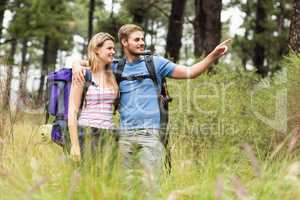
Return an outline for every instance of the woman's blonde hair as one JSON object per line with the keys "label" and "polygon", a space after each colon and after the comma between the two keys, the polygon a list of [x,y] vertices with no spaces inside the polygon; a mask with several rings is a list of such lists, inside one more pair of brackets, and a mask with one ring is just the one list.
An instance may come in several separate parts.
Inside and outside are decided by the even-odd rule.
{"label": "woman's blonde hair", "polygon": [[[88,45],[88,50],[87,54],[88,58],[88,65],[93,73],[94,72],[97,70],[98,66],[98,59],[99,59],[96,53],[96,49],[99,48],[101,48],[105,41],[110,40],[114,42],[116,42],[115,41],[114,37],[107,33],[101,32],[99,32],[92,37]],[[107,64],[105,67],[105,74],[107,75],[107,79],[108,85],[114,89],[114,90],[118,90],[118,86],[116,82],[115,78],[112,72],[111,64]]]}

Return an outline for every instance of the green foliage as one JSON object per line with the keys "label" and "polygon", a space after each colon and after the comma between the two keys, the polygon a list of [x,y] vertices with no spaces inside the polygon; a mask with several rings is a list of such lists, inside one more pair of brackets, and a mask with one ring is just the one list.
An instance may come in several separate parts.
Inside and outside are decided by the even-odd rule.
{"label": "green foliage", "polygon": [[247,142],[258,146],[267,151],[270,139],[275,133],[286,133],[290,130],[284,125],[287,121],[290,114],[287,106],[291,103],[295,95],[290,94],[290,91],[295,90],[299,82],[294,83],[293,77],[297,77],[298,64],[299,60],[292,56],[282,62],[283,70],[278,72],[272,77],[265,79],[260,79],[258,75],[254,73],[244,71],[241,67],[233,65],[219,64],[215,70],[213,75],[209,74],[205,74],[195,80],[187,81],[182,81],[179,85],[177,80],[169,83],[171,87],[171,93],[174,97],[174,102],[171,108],[171,123],[174,129],[172,132],[176,135],[184,135],[180,137],[211,138],[217,141],[221,144],[228,139],[232,144]]}
{"label": "green foliage", "polygon": [[[243,25],[241,26],[245,31],[245,35],[239,36],[236,35],[233,45],[233,53],[237,55],[239,58],[244,59],[248,62],[252,60],[254,53],[254,46],[256,42],[265,48],[267,65],[271,71],[276,70],[281,67],[279,64],[283,54],[284,56],[288,51],[288,45],[289,22],[291,18],[292,12],[292,0],[287,0],[281,1],[282,3],[283,10],[281,10],[279,2],[274,0],[270,1],[263,1],[264,4],[262,6],[266,9],[267,15],[267,20],[263,22],[258,18],[259,23],[261,23],[265,30],[263,33],[258,34],[254,34],[255,26],[257,20],[255,15],[257,3],[256,1],[249,1],[243,2],[239,0],[233,0],[226,6],[238,6],[245,15]],[[282,27],[280,27],[279,18],[283,17],[283,22]]]}
{"label": "green foliage", "polygon": [[77,0],[73,2],[75,3],[70,5],[72,13],[72,14],[74,21],[74,27],[75,31],[74,32],[84,38],[88,37],[87,36],[88,18],[88,1],[82,0]]}
{"label": "green foliage", "polygon": [[97,15],[98,20],[97,21],[97,30],[100,32],[107,32],[114,36],[117,42],[118,40],[118,31],[119,29],[122,25],[130,22],[129,17],[125,12],[120,12],[116,14],[106,12],[105,10]]}
{"label": "green foliage", "polygon": [[[288,117],[293,116],[299,110],[298,99],[300,95],[299,91],[300,59],[295,55],[291,55],[282,61],[283,71],[278,71],[271,77],[261,80],[258,75],[243,71],[241,66],[219,64],[215,70],[215,74],[204,74],[199,78],[189,81],[168,81],[174,100],[171,107],[171,145],[173,169],[170,175],[159,177],[158,182],[152,185],[146,185],[142,178],[143,170],[132,174],[118,166],[112,167],[108,163],[110,156],[110,146],[106,149],[102,156],[94,163],[88,161],[83,165],[76,165],[64,156],[60,148],[56,145],[49,142],[42,141],[40,137],[39,125],[43,123],[40,115],[17,115],[16,125],[12,117],[0,115],[0,123],[0,184],[1,200],[26,199],[170,199],[216,199],[217,194],[224,199],[240,199],[241,190],[245,199],[299,199],[300,193],[298,188],[300,181],[297,173],[300,168],[299,159],[299,145],[293,151],[289,151],[291,130],[300,124],[289,124],[285,133],[276,127],[276,123],[281,124],[281,117],[275,117],[278,111],[276,107],[277,100],[286,94],[286,104],[280,104],[281,108],[288,106]],[[259,118],[257,113],[275,120],[275,126],[265,123]],[[250,144],[250,150],[246,148],[245,142]]]}
{"label": "green foliage", "polygon": [[[87,34],[88,24],[89,5],[89,1],[81,0],[75,0],[73,4],[71,6],[72,14],[74,21],[74,26],[76,34],[77,34],[86,39],[87,39],[88,32]],[[98,27],[95,27],[95,26],[98,22],[98,16],[104,14],[102,13],[107,13],[105,9],[104,11],[104,5],[103,1],[95,1],[94,16],[93,24],[94,26],[94,33],[95,33],[99,32]]]}
{"label": "green foliage", "polygon": [[18,39],[25,39],[32,42],[30,43],[42,42],[46,35],[51,37],[51,39],[57,41],[59,44],[59,49],[66,50],[72,47],[73,20],[70,12],[67,8],[70,2],[66,1],[50,1],[43,0],[39,1],[35,0],[26,0],[21,2],[17,2],[15,6],[11,10],[14,14],[13,18],[9,26],[8,30],[9,36]]}
{"label": "green foliage", "polygon": [[168,23],[168,19],[170,12],[171,5],[170,2],[153,0],[147,1],[149,0],[142,0],[144,1],[136,0],[130,0],[126,1],[123,1],[121,10],[128,15],[131,19],[131,23],[139,24],[145,30],[146,34],[148,33],[151,35],[156,35],[157,33],[157,27],[155,30],[152,26],[151,28],[151,23],[156,23],[158,26],[167,28]]}

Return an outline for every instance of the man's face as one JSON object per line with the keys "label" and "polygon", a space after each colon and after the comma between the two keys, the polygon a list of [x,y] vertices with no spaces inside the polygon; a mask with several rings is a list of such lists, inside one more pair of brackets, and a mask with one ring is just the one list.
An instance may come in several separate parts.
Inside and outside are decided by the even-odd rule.
{"label": "man's face", "polygon": [[144,33],[140,31],[135,31],[129,35],[128,40],[124,40],[123,43],[122,41],[124,49],[127,49],[130,54],[138,55],[144,52],[145,43],[144,40]]}

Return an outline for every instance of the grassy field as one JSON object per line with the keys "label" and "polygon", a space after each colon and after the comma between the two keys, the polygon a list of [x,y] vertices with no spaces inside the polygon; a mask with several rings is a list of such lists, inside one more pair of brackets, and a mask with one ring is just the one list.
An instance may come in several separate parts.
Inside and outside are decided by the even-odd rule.
{"label": "grassy field", "polygon": [[142,171],[138,171],[128,176],[128,172],[117,166],[113,168],[108,165],[109,151],[93,165],[89,163],[79,166],[73,163],[64,155],[59,147],[48,140],[42,140],[40,127],[43,123],[43,115],[6,112],[1,112],[0,135],[0,200],[29,199],[111,199],[115,200],[128,199],[164,199],[168,200],[183,199],[213,199],[222,200],[233,199],[250,200],[254,199],[291,200],[300,199],[300,162],[299,157],[300,119],[299,94],[300,84],[300,59],[292,55],[282,62],[283,71],[275,73],[272,77],[262,80],[255,74],[245,72],[240,68],[221,64],[217,66],[215,74],[202,76],[194,80],[188,81],[169,81],[170,92],[174,99],[171,106],[170,126],[172,161],[173,168],[171,174],[160,176],[157,182],[145,185],[141,177]]}

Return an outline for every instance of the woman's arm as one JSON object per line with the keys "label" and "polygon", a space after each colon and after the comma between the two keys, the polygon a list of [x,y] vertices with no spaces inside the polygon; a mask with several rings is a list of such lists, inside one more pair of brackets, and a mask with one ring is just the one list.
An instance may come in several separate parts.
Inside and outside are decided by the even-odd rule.
{"label": "woman's arm", "polygon": [[68,117],[68,126],[70,135],[71,145],[71,153],[70,151],[71,156],[75,161],[79,161],[81,158],[80,151],[80,147],[78,137],[78,123],[77,119],[80,105],[83,91],[83,86],[81,85],[76,84],[72,81],[69,100]]}

